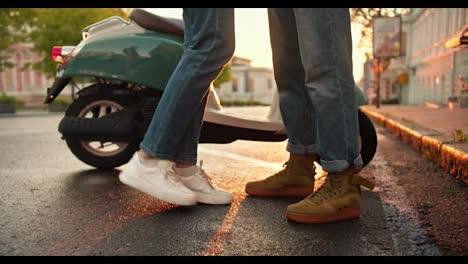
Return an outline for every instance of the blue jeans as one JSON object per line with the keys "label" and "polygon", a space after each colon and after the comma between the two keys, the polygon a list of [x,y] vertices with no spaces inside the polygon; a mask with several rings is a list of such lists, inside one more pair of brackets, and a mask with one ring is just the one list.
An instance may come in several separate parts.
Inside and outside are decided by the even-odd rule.
{"label": "blue jeans", "polygon": [[168,82],[163,94],[156,109],[150,125],[140,146],[144,151],[158,159],[170,160],[182,163],[197,163],[197,148],[209,87],[232,57],[235,49],[234,26],[234,8],[184,8],[183,17],[185,26],[184,39],[184,54]]}
{"label": "blue jeans", "polygon": [[315,154],[320,155],[320,162],[325,172],[340,172],[350,167],[361,168],[363,163],[359,153],[358,138],[359,134],[357,108],[355,101],[353,72],[352,67],[352,45],[349,9],[313,8],[269,8],[268,10],[275,79],[278,88],[281,114],[289,137],[287,149],[290,153],[298,155]]}

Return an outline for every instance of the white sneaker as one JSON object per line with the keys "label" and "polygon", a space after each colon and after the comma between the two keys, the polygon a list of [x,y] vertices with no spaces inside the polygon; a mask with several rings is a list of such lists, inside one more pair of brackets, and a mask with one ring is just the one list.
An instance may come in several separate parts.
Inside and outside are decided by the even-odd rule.
{"label": "white sneaker", "polygon": [[154,197],[162,201],[174,204],[187,206],[197,204],[197,197],[195,193],[183,185],[178,176],[176,175],[173,167],[174,163],[166,160],[150,160],[151,166],[147,166],[143,165],[137,152],[136,152],[128,163],[125,169],[118,175],[121,182],[127,185]]}
{"label": "white sneaker", "polygon": [[199,168],[197,165],[197,172],[189,176],[179,176],[179,177],[183,184],[193,191],[196,195],[198,202],[208,204],[214,204],[218,205],[223,204],[231,204],[233,197],[231,193],[214,185],[211,181],[211,179],[201,167],[202,165],[202,161]]}

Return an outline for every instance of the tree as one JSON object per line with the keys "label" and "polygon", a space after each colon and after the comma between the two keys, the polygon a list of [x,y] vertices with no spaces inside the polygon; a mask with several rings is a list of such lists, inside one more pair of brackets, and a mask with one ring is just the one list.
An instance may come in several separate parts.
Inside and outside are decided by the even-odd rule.
{"label": "tree", "polygon": [[11,54],[10,46],[15,43],[20,42],[24,39],[24,36],[30,23],[23,18],[25,16],[30,16],[33,9],[21,8],[1,8],[0,11],[0,72],[4,70],[7,67],[11,67],[15,64],[9,61]]}
{"label": "tree", "polygon": [[412,10],[409,8],[351,8],[351,21],[362,25],[361,38],[359,43],[359,47],[367,50],[366,55],[370,59],[372,52],[372,27],[373,17],[378,16],[385,16],[392,17],[400,15],[408,14]]}
{"label": "tree", "polygon": [[34,49],[40,53],[41,60],[33,65],[34,69],[38,70],[50,76],[55,75],[55,69],[56,63],[50,59],[50,54],[52,46],[73,46],[78,44],[82,40],[81,30],[91,24],[112,16],[120,16],[127,20],[127,14],[123,9],[115,8],[38,8],[29,13],[29,17],[24,18],[31,24],[31,29],[26,37],[27,41],[34,43]]}
{"label": "tree", "polygon": [[213,84],[215,88],[219,88],[222,83],[230,81],[232,79],[231,72],[231,64],[227,64],[222,71],[215,81],[214,80]]}

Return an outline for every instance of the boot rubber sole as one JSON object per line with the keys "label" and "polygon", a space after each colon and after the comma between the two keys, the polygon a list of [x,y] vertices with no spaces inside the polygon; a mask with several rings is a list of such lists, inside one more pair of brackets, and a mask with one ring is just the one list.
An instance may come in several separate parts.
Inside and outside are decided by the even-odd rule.
{"label": "boot rubber sole", "polygon": [[274,189],[269,189],[271,190],[266,189],[246,188],[245,191],[248,194],[254,196],[287,196],[302,197],[306,197],[312,193],[313,192],[313,188],[309,187],[310,188],[300,187],[286,187],[288,188]]}
{"label": "boot rubber sole", "polygon": [[311,215],[303,214],[288,212],[287,215],[287,219],[295,222],[311,224],[318,223],[326,223],[338,221],[345,220],[355,219],[360,217],[360,209],[345,209],[333,214],[321,215]]}

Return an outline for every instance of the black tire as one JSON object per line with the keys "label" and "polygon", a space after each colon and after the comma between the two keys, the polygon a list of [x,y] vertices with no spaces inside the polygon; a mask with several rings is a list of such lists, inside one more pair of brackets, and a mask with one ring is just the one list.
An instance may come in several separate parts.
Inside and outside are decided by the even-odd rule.
{"label": "black tire", "polygon": [[362,111],[358,109],[359,131],[361,139],[361,149],[360,153],[363,161],[365,167],[373,158],[375,154],[377,147],[377,136],[375,128],[371,121]]}
{"label": "black tire", "polygon": [[[127,163],[139,148],[140,140],[136,139],[126,144],[128,144],[122,151],[111,156],[103,156],[97,155],[91,152],[84,147],[80,139],[71,137],[66,137],[65,140],[67,145],[73,154],[81,161],[91,166],[101,169],[109,169],[121,166]],[[65,114],[67,116],[73,116],[78,117],[81,111],[87,106],[94,102],[102,100],[111,101],[123,106],[125,105],[126,101],[121,97],[117,97],[110,94],[92,94],[78,97],[68,108]]]}

